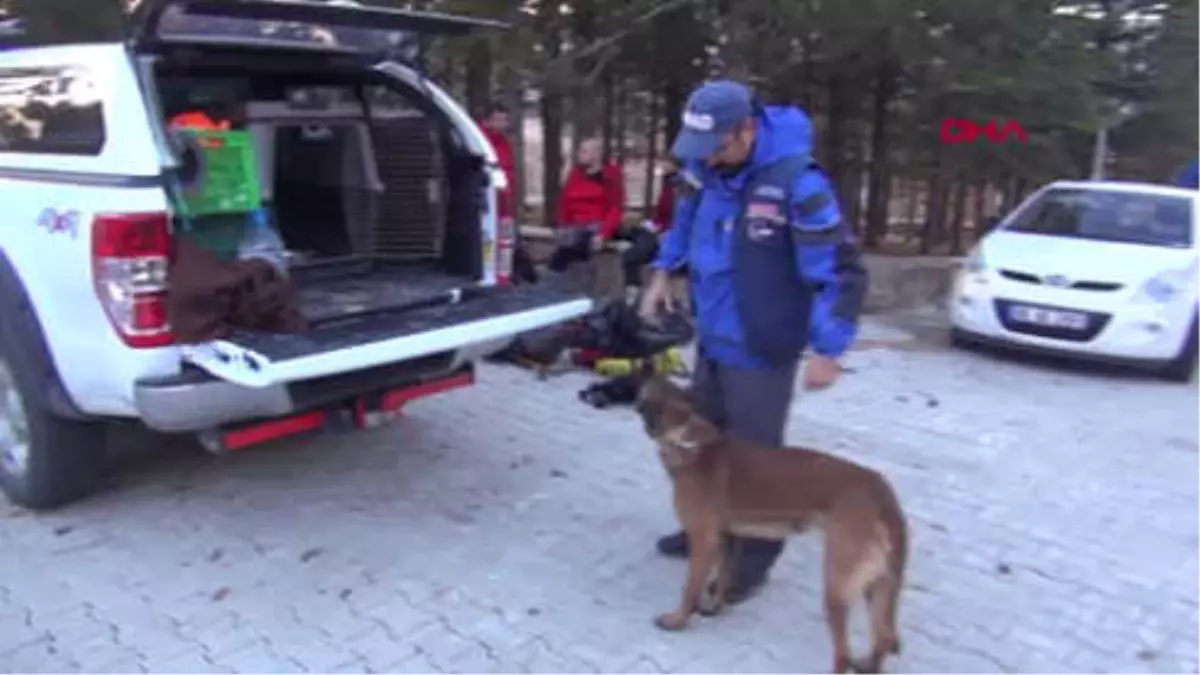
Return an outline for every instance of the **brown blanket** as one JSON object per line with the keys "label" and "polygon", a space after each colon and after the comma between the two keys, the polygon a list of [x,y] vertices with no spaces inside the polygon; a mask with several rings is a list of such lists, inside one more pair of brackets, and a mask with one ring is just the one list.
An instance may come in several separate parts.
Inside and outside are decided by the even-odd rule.
{"label": "brown blanket", "polygon": [[225,262],[185,237],[176,237],[175,260],[168,274],[167,312],[176,338],[181,343],[197,343],[226,336],[236,329],[276,332],[302,332],[308,327],[291,284],[268,262],[255,259]]}

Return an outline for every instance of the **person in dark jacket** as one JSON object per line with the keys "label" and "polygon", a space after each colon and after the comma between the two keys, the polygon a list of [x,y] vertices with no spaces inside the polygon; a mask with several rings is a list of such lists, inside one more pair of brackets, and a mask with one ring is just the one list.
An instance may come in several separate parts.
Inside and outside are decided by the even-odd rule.
{"label": "person in dark jacket", "polygon": [[622,221],[625,197],[624,177],[618,164],[604,161],[601,138],[591,137],[581,140],[575,163],[568,174],[557,205],[556,222],[558,233],[557,245],[548,265],[550,270],[558,272],[565,270],[572,263],[587,260],[618,232]]}
{"label": "person in dark jacket", "polygon": [[658,252],[660,239],[670,227],[673,219],[675,200],[675,182],[678,177],[678,166],[674,161],[668,160],[667,169],[663,176],[658,200],[651,218],[636,226],[624,229],[617,238],[630,242],[630,246],[622,255],[622,264],[627,296],[636,296],[642,285],[642,270],[653,261]]}
{"label": "person in dark jacket", "polygon": [[511,229],[516,239],[513,255],[513,278],[519,282],[534,283],[539,279],[531,257],[525,249],[515,222],[517,214],[515,194],[517,176],[513,149],[508,137],[510,122],[508,111],[501,103],[491,102],[487,110],[486,114],[479,122],[479,127],[496,152],[498,162],[508,181],[507,189],[498,195],[497,208],[502,227]]}
{"label": "person in dark jacket", "polygon": [[[782,446],[801,355],[809,349],[803,380],[806,389],[817,390],[834,384],[842,371],[838,361],[854,343],[868,279],[853,234],[843,217],[830,181],[812,160],[813,136],[809,117],[795,106],[762,106],[746,86],[727,79],[701,85],[688,99],[673,154],[680,159],[689,190],[681,180],[673,226],[665,236],[638,310],[646,321],[656,321],[661,307],[672,304],[670,274],[687,267],[697,322],[698,350],[692,389],[704,415],[730,435],[771,446]],[[735,569],[729,600],[739,602],[761,586],[784,546],[780,539],[735,538]],[[658,549],[667,556],[687,555],[687,537],[681,532],[659,539]]]}

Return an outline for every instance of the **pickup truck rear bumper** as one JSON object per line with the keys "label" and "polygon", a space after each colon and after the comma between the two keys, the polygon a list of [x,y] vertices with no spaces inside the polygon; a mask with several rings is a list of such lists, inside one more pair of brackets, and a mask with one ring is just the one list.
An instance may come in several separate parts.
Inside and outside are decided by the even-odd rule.
{"label": "pickup truck rear bumper", "polygon": [[452,351],[404,362],[335,376],[257,388],[241,386],[217,378],[197,368],[189,367],[178,375],[141,379],[134,384],[134,398],[139,417],[149,428],[168,433],[200,432],[248,420],[274,418],[353,401],[364,394],[369,396],[422,385],[464,373],[473,373],[473,364],[461,366]]}

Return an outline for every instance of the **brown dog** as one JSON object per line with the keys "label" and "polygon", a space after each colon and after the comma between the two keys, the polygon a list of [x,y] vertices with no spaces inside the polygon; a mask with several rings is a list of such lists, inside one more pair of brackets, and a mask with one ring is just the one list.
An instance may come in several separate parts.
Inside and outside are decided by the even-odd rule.
{"label": "brown dog", "polygon": [[[715,615],[723,606],[733,570],[725,544],[728,535],[784,538],[815,524],[825,530],[825,613],[834,644],[834,672],[879,672],[888,653],[900,653],[896,616],[907,556],[907,524],[893,489],[880,473],[836,457],[808,449],[767,447],[727,437],[696,413],[690,394],[659,375],[646,379],[636,405],[648,434],[656,441],[661,459],[673,482],[675,509],[688,538],[690,551],[686,584],[679,609],[656,618],[656,625],[667,630],[681,630],[696,610]],[[863,595],[868,603],[874,648],[867,659],[852,659],[847,629],[848,612],[853,600]],[[707,599],[702,596],[712,571],[718,572]]]}

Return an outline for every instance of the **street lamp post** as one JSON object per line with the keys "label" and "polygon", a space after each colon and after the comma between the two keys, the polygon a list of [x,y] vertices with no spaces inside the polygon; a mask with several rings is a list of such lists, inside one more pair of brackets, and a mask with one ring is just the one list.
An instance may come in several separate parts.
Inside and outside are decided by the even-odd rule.
{"label": "street lamp post", "polygon": [[1104,180],[1106,167],[1110,152],[1110,135],[1113,130],[1136,117],[1140,112],[1131,104],[1115,104],[1115,112],[1103,119],[1095,135],[1094,140],[1090,180]]}

